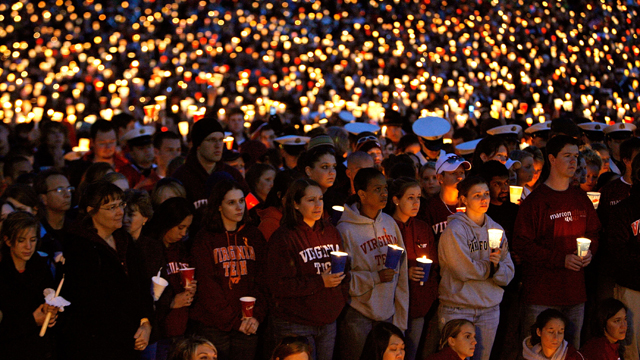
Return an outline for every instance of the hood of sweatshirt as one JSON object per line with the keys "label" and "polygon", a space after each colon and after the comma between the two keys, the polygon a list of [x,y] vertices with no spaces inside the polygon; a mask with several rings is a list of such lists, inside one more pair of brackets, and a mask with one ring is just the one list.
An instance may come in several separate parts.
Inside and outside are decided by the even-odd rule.
{"label": "hood of sweatshirt", "polygon": [[346,222],[344,223],[358,224],[362,225],[363,224],[373,224],[382,220],[380,215],[381,213],[380,211],[374,220],[361,214],[359,210],[358,203],[356,202],[352,204],[344,207],[344,211],[338,223]]}

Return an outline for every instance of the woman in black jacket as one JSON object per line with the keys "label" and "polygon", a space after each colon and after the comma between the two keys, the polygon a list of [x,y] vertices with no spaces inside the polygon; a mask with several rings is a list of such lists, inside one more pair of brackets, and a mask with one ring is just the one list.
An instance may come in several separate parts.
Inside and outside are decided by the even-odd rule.
{"label": "woman in black jacket", "polygon": [[48,327],[55,325],[58,309],[44,303],[43,289],[54,287],[52,275],[45,258],[35,254],[40,231],[40,225],[34,216],[26,212],[18,211],[8,215],[4,222],[0,236],[3,240],[0,246],[1,250],[0,271],[0,311],[3,315],[0,325],[0,358],[8,360],[21,359],[32,359],[37,360],[54,358],[51,334],[50,330],[41,338],[38,334],[48,312],[53,313]]}
{"label": "woman in black jacket", "polygon": [[72,228],[69,236],[65,243],[65,282],[62,294],[72,304],[65,316],[61,345],[64,359],[136,359],[148,344],[151,328],[149,319],[152,315],[152,298],[150,292],[150,280],[146,275],[142,256],[131,237],[122,227],[125,204],[123,190],[112,184],[102,180],[88,185],[86,193],[82,197],[80,207],[84,214],[82,221]]}
{"label": "woman in black jacket", "polygon": [[[137,243],[145,257],[146,271],[146,276],[150,279],[160,271],[161,277],[168,281],[169,285],[165,288],[155,305],[154,333],[152,338],[158,342],[150,347],[155,347],[155,359],[162,360],[167,358],[170,346],[175,338],[185,334],[189,317],[189,310],[196,291],[196,279],[187,286],[181,282],[180,269],[191,268],[190,256],[184,241],[187,236],[188,229],[192,222],[195,209],[191,202],[182,197],[175,197],[166,200],[157,208],[153,218],[143,229],[143,235]],[[150,353],[146,358],[154,358]],[[147,349],[151,354],[153,349]]]}

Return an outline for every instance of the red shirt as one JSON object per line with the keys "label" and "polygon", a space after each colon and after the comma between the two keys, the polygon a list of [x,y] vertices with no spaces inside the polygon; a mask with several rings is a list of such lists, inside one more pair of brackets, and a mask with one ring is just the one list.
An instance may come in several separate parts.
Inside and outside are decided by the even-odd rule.
{"label": "red shirt", "polygon": [[610,343],[607,338],[603,336],[604,337],[594,338],[590,340],[585,344],[581,350],[581,352],[585,357],[590,360],[620,360],[619,347],[619,343]]}
{"label": "red shirt", "polygon": [[598,245],[600,222],[592,204],[584,191],[577,187],[570,186],[566,191],[555,191],[543,183],[522,202],[516,221],[513,243],[514,250],[523,258],[523,301],[528,304],[555,306],[568,306],[580,304],[586,301],[584,269],[574,271],[565,268],[565,255],[576,253],[577,248],[576,239],[581,236],[592,240],[590,249],[595,255]]}
{"label": "red shirt", "polygon": [[437,249],[434,236],[425,222],[411,217],[406,223],[402,223],[397,220],[396,221],[401,232],[407,253],[408,267],[413,267],[418,266],[417,258],[425,256],[429,259],[433,260],[428,280],[425,284],[421,286],[419,281],[413,281],[409,278],[409,292],[410,296],[409,309],[409,319],[412,319],[426,316],[433,303],[438,297],[438,258]]}
{"label": "red shirt", "polygon": [[436,246],[440,236],[447,226],[447,218],[456,212],[455,206],[446,205],[439,196],[435,196],[425,201],[421,201],[420,211],[416,218],[423,221],[431,226],[435,236]]}

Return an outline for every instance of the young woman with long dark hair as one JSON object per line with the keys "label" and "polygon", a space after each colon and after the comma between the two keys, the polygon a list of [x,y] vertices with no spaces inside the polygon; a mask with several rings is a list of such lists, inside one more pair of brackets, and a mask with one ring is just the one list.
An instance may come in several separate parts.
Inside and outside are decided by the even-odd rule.
{"label": "young woman with long dark hair", "polygon": [[[196,235],[191,252],[198,282],[198,292],[189,315],[195,324],[196,332],[210,341],[217,347],[219,359],[253,359],[258,342],[257,330],[266,315],[267,301],[263,294],[259,281],[262,276],[266,253],[266,243],[260,231],[247,223],[247,213],[245,203],[245,194],[238,183],[228,180],[222,180],[215,185],[211,193],[203,221],[205,225]],[[241,309],[241,297],[251,297],[256,298],[252,316],[243,316]]]}
{"label": "young woman with long dark hair", "polygon": [[588,360],[613,360],[624,359],[624,351],[625,347],[620,344],[625,341],[628,326],[627,319],[627,308],[623,302],[613,298],[609,298],[602,301],[597,308],[592,328],[593,338],[583,345],[581,351]]}
{"label": "young woman with long dark hair", "polygon": [[391,323],[385,322],[379,322],[372,328],[367,337],[363,351],[360,357],[360,360],[401,360],[405,359],[405,338],[401,330]]}
{"label": "young woman with long dark hair", "polygon": [[348,281],[344,281],[344,272],[332,273],[330,265],[331,260],[330,252],[343,250],[342,238],[334,226],[322,218],[323,212],[322,190],[314,180],[300,179],[292,183],[285,197],[282,225],[273,235],[269,246],[267,274],[270,290],[273,295],[272,322],[277,341],[289,333],[307,337],[313,349],[313,359],[322,360],[332,360],[337,329],[336,321],[347,301],[348,291]]}
{"label": "young woman with long dark hair", "polygon": [[[389,195],[391,199],[390,213],[396,222],[401,232],[406,249],[408,262],[409,292],[410,297],[409,308],[408,328],[406,332],[406,360],[414,360],[418,352],[418,347],[421,339],[425,321],[429,322],[432,317],[425,319],[438,297],[438,259],[437,248],[432,230],[428,224],[416,218],[420,207],[421,191],[420,183],[414,178],[402,177],[393,181],[390,186]],[[424,273],[417,260],[423,257],[432,261],[428,281],[422,284]]]}
{"label": "young woman with long dark hair", "polygon": [[[184,241],[186,237],[195,212],[193,205],[186,198],[176,197],[167,200],[158,207],[153,217],[145,227],[138,243],[145,258],[146,276],[152,279],[160,270],[160,276],[167,280],[169,284],[155,304],[155,312],[157,329],[154,333],[154,339],[158,342],[146,353],[148,359],[155,359],[162,360],[166,359],[170,345],[175,338],[185,334],[189,317],[189,310],[196,292],[197,279],[189,284],[183,284],[181,280],[180,269],[186,269],[191,267],[190,257]],[[155,349],[155,358],[153,355]]]}

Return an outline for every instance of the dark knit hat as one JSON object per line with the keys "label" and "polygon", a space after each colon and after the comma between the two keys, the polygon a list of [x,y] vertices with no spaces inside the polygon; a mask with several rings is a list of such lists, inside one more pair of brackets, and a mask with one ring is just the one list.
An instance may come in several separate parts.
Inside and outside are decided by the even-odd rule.
{"label": "dark knit hat", "polygon": [[197,149],[199,147],[206,137],[215,132],[219,132],[224,134],[224,131],[217,119],[210,117],[206,117],[196,122],[193,126],[191,130],[191,137],[194,149]]}

